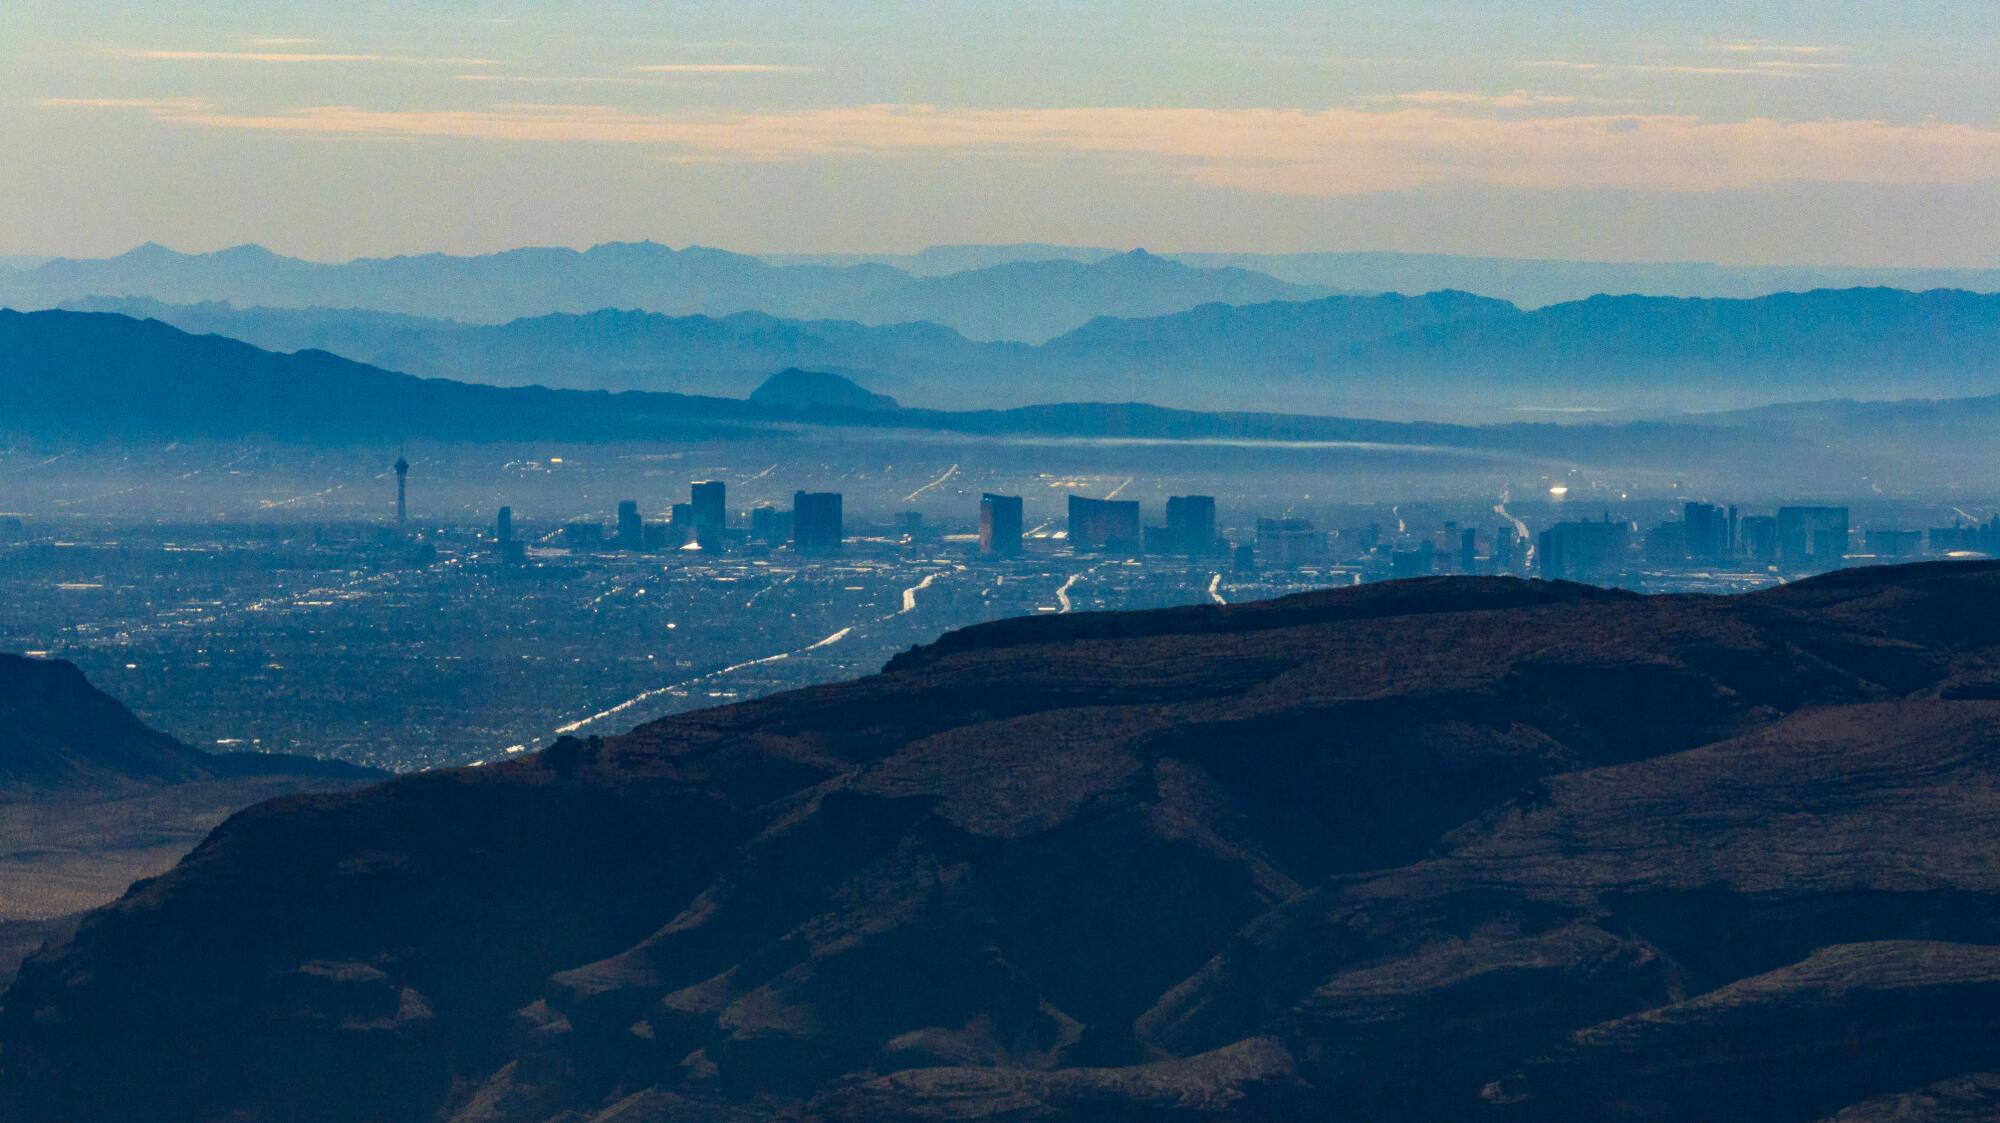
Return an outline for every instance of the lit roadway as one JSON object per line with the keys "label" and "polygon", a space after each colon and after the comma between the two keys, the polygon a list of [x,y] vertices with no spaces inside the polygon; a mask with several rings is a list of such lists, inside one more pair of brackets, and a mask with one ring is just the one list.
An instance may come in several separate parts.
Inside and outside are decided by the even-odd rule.
{"label": "lit roadway", "polygon": [[[732,664],[716,670],[680,679],[654,687],[607,708],[556,727],[552,732],[554,736],[570,735],[608,719],[631,711],[649,701],[679,691],[689,690],[742,670],[776,663],[834,645],[846,639],[859,628],[882,623],[916,611],[919,594],[928,589],[939,579],[965,573],[968,566],[956,565],[950,568],[932,571],[916,584],[902,590],[899,608],[894,612],[846,626],[823,638],[803,646]],[[503,752],[510,754],[522,752],[528,747],[525,742],[507,747]]]}
{"label": "lit roadway", "polygon": [[1506,505],[1510,498],[1510,489],[1503,488],[1493,509],[1499,515],[1511,523],[1523,544],[1523,568],[1531,570],[1535,559],[1535,544],[1524,521],[1513,515],[1507,510]]}
{"label": "lit roadway", "polygon": [[935,479],[904,496],[903,502],[907,503],[916,501],[919,496],[942,485],[958,474],[960,470],[960,464],[953,463]]}

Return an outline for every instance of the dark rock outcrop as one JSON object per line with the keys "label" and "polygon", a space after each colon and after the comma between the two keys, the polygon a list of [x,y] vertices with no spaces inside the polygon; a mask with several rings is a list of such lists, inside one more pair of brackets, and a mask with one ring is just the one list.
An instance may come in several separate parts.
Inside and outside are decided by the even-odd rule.
{"label": "dark rock outcrop", "polygon": [[0,1109],[8,1118],[532,1121],[722,1119],[1770,1119],[1979,1117],[2000,1061],[2000,704],[1964,687],[2000,677],[2000,563],[1853,571],[1743,598],[1645,597],[1553,583],[1438,578],[1230,607],[1004,622],[955,633],[866,679],[668,719],[606,741],[565,740],[526,760],[263,804],[232,819],[170,874],[141,885],[28,963],[0,1012]]}
{"label": "dark rock outcrop", "polygon": [[351,781],[382,777],[384,773],[342,762],[282,754],[244,753],[216,754],[197,750],[145,725],[119,702],[92,686],[76,666],[63,660],[35,659],[0,652],[0,797],[13,788],[66,791],[93,791],[239,777],[289,775]]}

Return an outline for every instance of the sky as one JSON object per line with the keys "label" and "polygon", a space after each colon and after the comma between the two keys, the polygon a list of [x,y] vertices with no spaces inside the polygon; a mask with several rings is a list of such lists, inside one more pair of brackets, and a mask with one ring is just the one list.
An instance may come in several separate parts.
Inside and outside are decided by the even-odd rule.
{"label": "sky", "polygon": [[758,252],[891,252],[949,243],[1038,241],[1171,251],[1388,250],[1575,259],[2000,267],[2000,3],[1838,0],[1680,3],[1611,0],[1111,2],[503,2],[6,0],[0,14],[0,254],[105,256],[150,240],[192,252],[251,242],[314,260],[644,239]]}

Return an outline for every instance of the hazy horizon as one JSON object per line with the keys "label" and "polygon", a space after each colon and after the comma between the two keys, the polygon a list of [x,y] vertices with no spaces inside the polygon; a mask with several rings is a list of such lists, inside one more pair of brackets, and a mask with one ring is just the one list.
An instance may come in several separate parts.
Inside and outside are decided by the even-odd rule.
{"label": "hazy horizon", "polygon": [[1981,268],[2000,261],[2000,100],[1988,73],[2000,36],[2000,6],[1779,3],[1673,12],[1612,0],[1534,12],[1452,3],[1383,12],[1365,4],[1126,5],[834,4],[799,8],[698,3],[665,12],[614,0],[407,8],[387,3],[157,6],[30,1],[13,6],[0,56],[0,138],[14,157],[0,171],[0,255],[107,255],[149,240],[196,248],[255,243],[311,260],[643,239],[772,253],[892,252],[933,244],[1059,243],[1246,252],[1371,250],[1585,261]]}
{"label": "hazy horizon", "polygon": [[915,257],[930,251],[1039,249],[1109,255],[1142,252],[1160,257],[1231,256],[1366,256],[1452,258],[1530,263],[1635,266],[1714,266],[1725,269],[1876,270],[1887,272],[1968,272],[2000,269],[2000,258],[1988,264],[1954,265],[1875,263],[1852,264],[1810,259],[1734,262],[1714,258],[1543,256],[1362,246],[1343,248],[1305,247],[1277,250],[1254,249],[1236,245],[1104,244],[1050,241],[1030,237],[1011,241],[940,242],[838,250],[821,248],[755,249],[703,241],[671,241],[644,235],[580,241],[527,241],[479,249],[448,249],[420,246],[339,256],[293,253],[257,240],[221,240],[210,243],[176,243],[163,238],[148,238],[102,252],[81,252],[9,250],[0,254],[0,261],[109,260],[154,246],[184,256],[203,256],[250,248],[314,264],[341,265],[359,261],[418,256],[479,257],[524,250],[555,249],[582,253],[603,246],[653,244],[677,251],[700,249],[720,251],[787,264],[817,259],[861,261]]}

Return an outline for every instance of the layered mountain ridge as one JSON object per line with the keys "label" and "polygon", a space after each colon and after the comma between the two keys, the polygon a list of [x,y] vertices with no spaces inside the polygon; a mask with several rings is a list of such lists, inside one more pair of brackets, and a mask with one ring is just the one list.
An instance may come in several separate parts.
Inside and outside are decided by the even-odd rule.
{"label": "layered mountain ridge", "polygon": [[933,322],[870,326],[848,320],[787,320],[761,313],[679,316],[609,309],[476,325],[360,311],[168,305],[137,299],[90,299],[74,307],[161,319],[191,331],[220,333],[280,352],[312,348],[411,373],[507,385],[534,383],[589,389],[650,389],[740,396],[773,370],[793,365],[835,371],[908,403],[933,407],[1008,407],[1047,401],[1134,400],[1188,408],[1351,412],[1442,420],[1520,416],[1520,410],[1553,404],[1574,409],[1701,411],[1828,397],[1967,396],[2000,392],[2000,295],[1874,288],[1781,293],[1743,300],[1602,296],[1525,311],[1505,302],[1456,291],[1203,304],[1159,316],[1097,316],[1038,345],[977,341]]}
{"label": "layered mountain ridge", "polygon": [[1234,606],[997,622],[952,634],[867,678],[689,714],[493,766],[410,777],[362,792],[289,798],[236,815],[172,873],[140,886],[27,964],[0,1011],[0,1103],[11,1117],[516,1121],[735,1119],[1681,1119],[1917,1119],[1911,1105],[1953,1103],[1970,1118],[2000,1106],[2000,866],[1991,801],[1999,785],[2000,562],[1846,571],[1755,595],[1646,597],[1561,583],[1438,577]]}
{"label": "layered mountain ridge", "polygon": [[[1467,290],[1532,308],[1608,293],[1677,297],[1752,297],[1778,292],[1884,285],[1907,289],[1954,288],[1988,292],[2000,290],[2000,270],[1969,268],[1882,268],[1818,266],[1734,266],[1695,261],[1602,261],[1492,257],[1387,251],[1301,252],[1164,252],[1160,255],[1189,266],[1236,266],[1297,283],[1325,285],[1345,291],[1418,293],[1447,289]],[[1029,243],[1023,244],[933,246],[913,254],[765,254],[762,258],[775,264],[885,264],[921,275],[934,275],[1011,262],[1054,260],[1093,262],[1117,255],[1112,248]]]}
{"label": "layered mountain ridge", "polygon": [[1745,474],[1817,488],[1828,478],[1865,479],[1883,486],[1968,486],[1993,472],[1985,441],[2000,410],[2000,396],[1912,401],[1828,401],[1655,421],[1460,425],[1290,413],[1200,412],[1129,402],[1069,402],[996,410],[889,409],[878,397],[848,397],[849,406],[631,391],[616,393],[489,385],[413,377],[315,351],[279,355],[222,337],[189,335],[163,323],[105,313],[0,311],[0,434],[73,447],[102,442],[255,438],[317,446],[419,439],[456,442],[559,441],[601,442],[782,437],[806,428],[868,430],[871,436],[959,434],[999,439],[1061,438],[1222,442],[1249,448],[1263,442],[1325,442],[1405,455],[1638,467],[1676,473]]}
{"label": "layered mountain ridge", "polygon": [[556,247],[526,248],[475,256],[424,254],[324,264],[285,257],[253,245],[204,254],[183,254],[152,243],[106,259],[56,259],[0,274],[0,306],[39,308],[92,296],[151,298],[177,304],[221,301],[250,306],[339,308],[488,323],[553,313],[582,313],[604,308],[637,308],[673,315],[755,312],[800,319],[848,319],[881,326],[928,319],[980,338],[1039,342],[1101,314],[1163,314],[1218,300],[1232,303],[1323,296],[1333,289],[1284,281],[1235,267],[1192,267],[1136,251],[1093,261],[1015,261],[939,276],[917,276],[886,265],[773,265],[755,257],[699,246],[676,249],[650,242],[601,244],[582,251]]}

